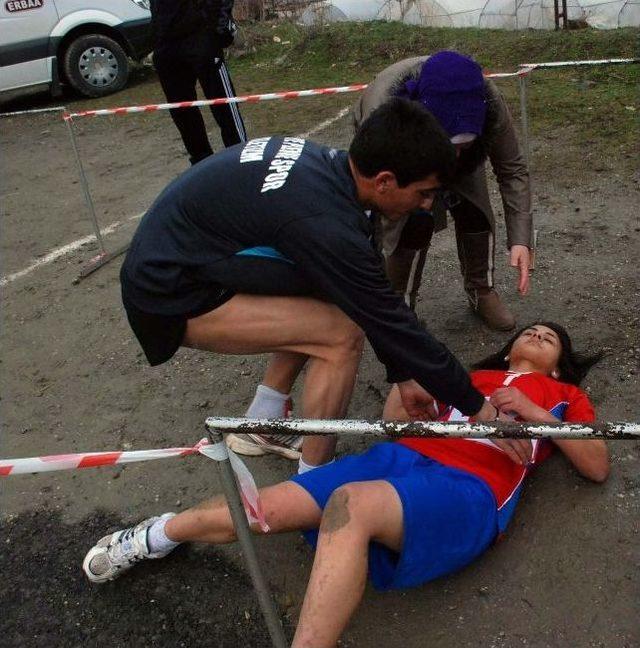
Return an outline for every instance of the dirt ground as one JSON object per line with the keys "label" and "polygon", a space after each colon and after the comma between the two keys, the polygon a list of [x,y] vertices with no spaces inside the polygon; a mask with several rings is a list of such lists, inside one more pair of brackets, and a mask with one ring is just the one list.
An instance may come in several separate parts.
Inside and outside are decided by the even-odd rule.
{"label": "dirt ground", "polygon": [[[52,251],[92,233],[65,127],[57,114],[1,119],[2,175],[2,276],[8,279],[2,293],[1,457],[19,457],[91,450],[141,449],[191,444],[201,438],[206,415],[241,415],[266,364],[264,357],[216,357],[185,349],[161,368],[148,367],[125,321],[119,298],[118,259],[75,286],[78,271],[98,250],[94,241],[15,279],[11,277]],[[220,490],[215,466],[202,457],[100,469],[2,479],[0,634],[4,646],[269,646],[269,642],[238,548],[183,547],[170,559],[143,566],[114,584],[90,587],[80,571],[83,554],[103,533],[152,514],[184,508]],[[640,442],[610,442],[614,471],[603,487],[586,483],[556,455],[531,479],[507,538],[464,572],[411,591],[380,594],[370,589],[341,642],[341,646],[435,647],[574,647],[631,648],[640,645]],[[640,420],[638,369],[640,356],[638,279],[640,178],[617,154],[614,142],[606,159],[594,156],[576,124],[531,140],[536,226],[539,230],[539,248],[531,295],[524,299],[515,293],[515,277],[498,254],[498,287],[523,324],[536,318],[555,319],[567,325],[580,349],[604,349],[607,355],[585,382],[603,420]],[[77,121],[78,141],[102,227],[118,223],[104,239],[110,250],[129,241],[139,215],[171,179],[188,167],[181,143],[167,113]],[[432,331],[468,364],[503,342],[505,336],[484,330],[465,305],[452,231],[438,235],[430,255],[418,311]],[[313,556],[297,534],[259,540],[258,549],[290,634],[295,625]],[[306,132],[350,103],[352,96],[258,105],[243,110],[250,134]],[[367,349],[349,414],[354,418],[378,418],[386,390],[383,369]],[[246,461],[260,486],[288,477],[295,465],[270,457]],[[152,74],[142,72],[124,99],[150,102],[162,96]],[[347,116],[314,134],[314,140],[345,147],[351,135]],[[5,111],[57,103],[38,94],[0,107]],[[360,450],[365,443],[345,438],[339,451]],[[73,108],[93,107],[97,102],[75,101]],[[118,94],[101,105],[126,103]],[[213,141],[220,142],[209,116]]]}

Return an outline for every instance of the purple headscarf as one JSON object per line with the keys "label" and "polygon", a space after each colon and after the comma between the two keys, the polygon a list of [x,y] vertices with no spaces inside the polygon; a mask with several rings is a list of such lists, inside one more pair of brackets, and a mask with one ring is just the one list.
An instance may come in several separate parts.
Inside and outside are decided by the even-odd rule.
{"label": "purple headscarf", "polygon": [[421,102],[438,120],[450,137],[466,133],[481,135],[486,115],[485,87],[481,67],[472,59],[452,51],[441,51],[428,58],[422,66],[419,78],[408,80],[400,90],[397,95]]}

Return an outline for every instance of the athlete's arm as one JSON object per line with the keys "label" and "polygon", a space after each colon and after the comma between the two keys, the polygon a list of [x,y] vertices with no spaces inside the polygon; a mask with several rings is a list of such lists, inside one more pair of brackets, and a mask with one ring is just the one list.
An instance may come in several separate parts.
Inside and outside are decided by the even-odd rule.
{"label": "athlete's arm", "polygon": [[[553,441],[581,475],[596,482],[602,482],[607,479],[610,469],[608,450],[604,441],[596,439],[558,439]],[[543,408],[537,405],[515,387],[502,387],[495,390],[491,397],[490,402],[503,411],[517,413],[519,417],[527,421],[545,423],[556,423],[562,421]],[[593,410],[585,395],[578,391],[567,411],[567,422],[589,422],[594,420]],[[577,409],[581,410],[578,415]]]}
{"label": "athlete's arm", "polygon": [[[555,443],[583,477],[599,483],[606,481],[610,472],[610,465],[608,449],[604,440],[595,439],[577,440],[556,440]],[[569,404],[563,416],[565,422],[579,423],[581,422],[587,423],[595,421],[595,412],[586,394],[577,387],[567,387],[570,391]]]}
{"label": "athlete's arm", "polygon": [[600,483],[604,482],[608,478],[610,471],[609,453],[605,441],[598,439],[559,439],[554,442],[582,476],[593,481]]}

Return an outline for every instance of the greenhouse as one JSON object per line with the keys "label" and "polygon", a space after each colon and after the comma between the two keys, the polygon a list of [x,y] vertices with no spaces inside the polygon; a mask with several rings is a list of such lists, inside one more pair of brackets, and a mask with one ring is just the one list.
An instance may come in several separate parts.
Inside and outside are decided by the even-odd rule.
{"label": "greenhouse", "polygon": [[[507,29],[553,29],[556,25],[556,14],[553,0],[328,0],[310,3],[300,18],[306,24],[352,20],[395,20],[417,25],[440,27],[473,27]],[[640,0],[622,0],[605,2],[601,0],[566,0],[568,27],[591,27],[599,29],[607,29],[640,25]],[[558,3],[561,11],[563,2]]]}

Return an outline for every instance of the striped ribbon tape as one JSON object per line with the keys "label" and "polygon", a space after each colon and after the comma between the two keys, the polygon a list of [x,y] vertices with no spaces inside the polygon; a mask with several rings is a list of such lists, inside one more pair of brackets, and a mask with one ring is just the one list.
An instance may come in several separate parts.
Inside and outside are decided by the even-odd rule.
{"label": "striped ribbon tape", "polygon": [[[264,101],[283,99],[293,99],[311,96],[340,94],[361,91],[367,88],[369,84],[354,84],[345,86],[319,88],[295,91],[276,92],[228,97],[223,97],[212,99],[141,105],[81,111],[73,113],[65,113],[63,117],[67,120],[79,117],[115,115],[152,112],[166,110],[184,108],[210,106],[237,103],[253,103]],[[516,72],[500,73],[491,73],[484,75],[488,78],[504,78],[528,74],[533,68],[527,65],[524,69]]]}
{"label": "striped ribbon tape", "polygon": [[[0,113],[0,117],[8,117],[20,115],[59,111],[64,111],[63,119],[68,120],[78,117],[150,112],[178,108],[198,107],[236,103],[252,103],[262,101],[281,99],[292,99],[309,96],[326,95],[361,91],[365,89],[368,84],[353,84],[353,85],[312,89],[297,91],[278,92],[203,100],[153,104],[82,111],[71,113],[67,113],[65,108],[61,106],[48,108],[18,111],[7,113]],[[535,69],[571,66],[602,65],[632,63],[640,63],[640,58],[611,58],[609,59],[545,62],[539,63],[525,63],[518,65],[521,69],[516,72],[494,73],[486,73],[485,78],[496,78],[521,77],[531,72]]]}
{"label": "striped ribbon tape", "polygon": [[213,444],[204,438],[192,447],[179,447],[133,451],[100,452],[67,454],[0,460],[0,477],[55,471],[118,465],[174,457],[183,457],[196,454],[200,454],[217,461],[224,461],[228,457],[237,480],[240,494],[249,523],[258,523],[265,533],[269,530],[263,511],[257,487],[251,473],[243,462],[223,441]]}
{"label": "striped ribbon tape", "polygon": [[320,88],[294,91],[277,92],[229,97],[222,97],[213,99],[153,104],[82,111],[74,113],[64,113],[63,118],[67,120],[79,117],[151,112],[179,108],[197,107],[237,103],[253,103],[263,101],[283,99],[293,99],[310,96],[340,94],[364,90],[368,84],[356,84],[347,86]]}
{"label": "striped ribbon tape", "polygon": [[14,459],[0,460],[0,477],[5,477],[10,475],[56,471],[117,465],[173,457],[182,457],[200,453],[202,448],[208,444],[208,440],[203,439],[192,447],[180,447],[132,451],[99,452],[64,454]]}

